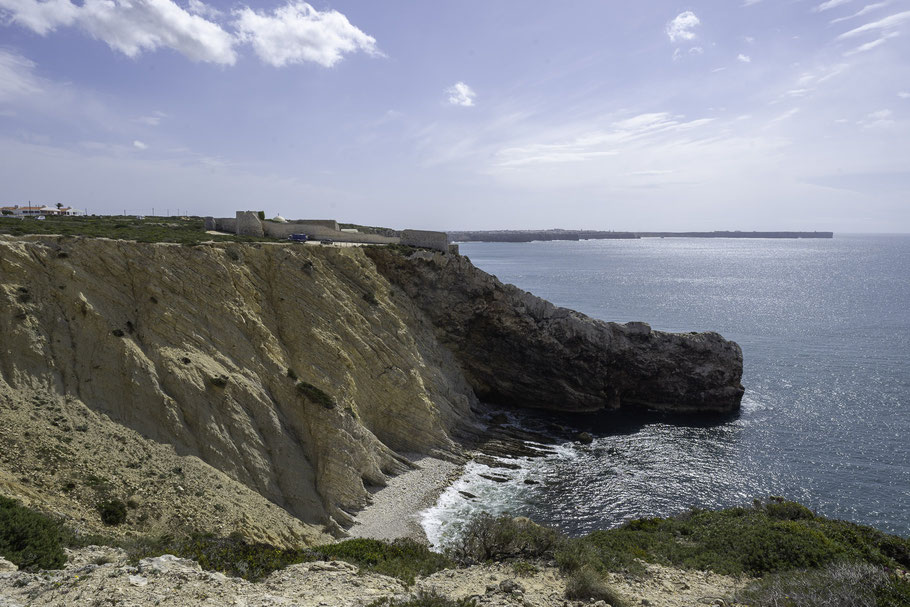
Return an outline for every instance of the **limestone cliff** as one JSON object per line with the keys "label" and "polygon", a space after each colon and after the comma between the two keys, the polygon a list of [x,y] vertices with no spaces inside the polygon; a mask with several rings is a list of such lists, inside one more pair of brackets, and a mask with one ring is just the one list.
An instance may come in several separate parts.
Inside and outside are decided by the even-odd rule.
{"label": "limestone cliff", "polygon": [[652,331],[645,325],[604,323],[552,305],[484,273],[462,257],[425,252],[406,254],[383,247],[343,248],[261,243],[223,243],[188,246],[66,237],[0,238],[0,491],[53,508],[90,527],[101,525],[91,501],[105,494],[131,499],[138,509],[126,519],[132,530],[149,531],[186,527],[222,533],[240,528],[256,539],[286,544],[318,540],[325,531],[338,533],[369,500],[369,489],[410,465],[403,454],[420,453],[455,458],[461,451],[454,437],[476,431],[472,407],[478,400],[576,413],[631,405],[681,410],[728,411],[739,406],[742,360],[739,347],[713,333],[678,335]]}
{"label": "limestone cliff", "polygon": [[[91,239],[35,238],[0,240],[0,392],[4,406],[31,406],[30,394],[57,394],[63,418],[82,406],[159,443],[173,446],[178,455],[193,456],[309,524],[342,523],[368,502],[368,486],[379,485],[406,465],[400,452],[457,453],[450,436],[458,424],[471,421],[472,391],[413,303],[396,295],[361,250],[261,244],[185,246]],[[29,444],[21,438],[1,446],[12,464]],[[326,394],[336,406],[299,387],[303,381]]]}
{"label": "limestone cliff", "polygon": [[423,253],[406,258],[386,248],[369,248],[366,254],[374,260],[380,272],[416,302],[436,328],[437,336],[454,354],[478,397],[489,402],[567,412],[586,412],[632,406],[675,411],[726,412],[738,409],[742,395],[742,354],[739,346],[715,333],[675,334],[651,330],[646,323],[617,324],[599,321],[565,308],[560,308],[511,285],[504,285],[494,277],[474,267],[465,257]]}

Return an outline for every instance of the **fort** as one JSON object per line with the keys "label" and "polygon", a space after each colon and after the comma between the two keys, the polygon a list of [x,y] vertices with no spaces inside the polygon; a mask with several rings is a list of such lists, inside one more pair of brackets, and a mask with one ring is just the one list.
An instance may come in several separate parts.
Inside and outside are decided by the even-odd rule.
{"label": "fort", "polygon": [[457,252],[457,245],[450,245],[448,235],[444,232],[406,229],[399,232],[388,230],[388,234],[374,233],[351,228],[341,228],[336,220],[286,220],[282,218],[263,219],[260,211],[237,211],[235,218],[225,218],[205,217],[204,222],[204,229],[257,237],[287,238],[293,234],[306,234],[310,240],[328,240],[339,243],[364,244],[378,245],[385,244],[398,244],[432,249],[444,252]]}

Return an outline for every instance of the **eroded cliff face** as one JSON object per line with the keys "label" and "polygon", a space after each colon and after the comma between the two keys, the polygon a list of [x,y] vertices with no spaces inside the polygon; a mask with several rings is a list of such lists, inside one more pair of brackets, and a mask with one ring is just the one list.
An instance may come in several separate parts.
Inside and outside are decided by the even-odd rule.
{"label": "eroded cliff face", "polygon": [[504,285],[494,277],[474,267],[466,257],[421,253],[407,257],[386,248],[372,248],[365,250],[383,276],[407,294],[432,321],[438,338],[453,352],[479,399],[489,402],[567,412],[588,412],[626,407],[638,407],[683,412],[727,412],[737,410],[743,394],[741,347],[715,333],[675,334],[651,330],[646,323],[617,324],[599,321],[565,308],[561,308],[510,285]]}
{"label": "eroded cliff face", "polygon": [[740,405],[742,358],[739,347],[714,333],[677,335],[652,331],[644,323],[608,324],[553,305],[477,270],[466,258],[423,251],[406,253],[382,247],[342,248],[260,243],[186,246],[65,237],[0,238],[0,491],[58,511],[90,527],[101,525],[94,501],[106,495],[136,502],[138,510],[128,515],[128,528],[144,532],[182,528],[225,533],[240,529],[253,538],[280,544],[320,541],[350,523],[351,515],[369,502],[369,490],[410,465],[404,454],[417,453],[458,459],[462,450],[453,438],[478,431],[472,409],[478,400],[572,413],[630,406],[690,411],[731,411]]}
{"label": "eroded cliff face", "polygon": [[[0,392],[4,406],[30,407],[35,394],[58,395],[62,418],[81,406],[158,443],[172,446],[178,456],[193,456],[310,525],[335,529],[369,501],[367,489],[407,466],[400,453],[415,452],[446,456],[459,452],[450,435],[461,424],[471,424],[473,395],[448,350],[441,347],[419,309],[394,292],[361,250],[261,244],[193,246],[47,237],[0,240]],[[297,389],[298,380],[316,386],[336,402],[331,409]],[[3,444],[7,467],[17,456],[14,450],[30,448],[27,439]]]}

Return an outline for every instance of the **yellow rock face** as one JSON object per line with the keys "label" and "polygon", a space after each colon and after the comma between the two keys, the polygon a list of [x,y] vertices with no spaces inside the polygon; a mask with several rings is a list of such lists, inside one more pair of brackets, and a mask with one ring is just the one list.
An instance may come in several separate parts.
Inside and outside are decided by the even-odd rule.
{"label": "yellow rock face", "polygon": [[[333,532],[368,501],[368,488],[408,465],[400,453],[454,454],[458,451],[449,434],[471,416],[472,393],[449,352],[439,345],[431,327],[409,299],[394,290],[360,249],[238,243],[188,246],[74,238],[0,238],[0,416],[13,421],[0,436],[0,490],[36,500],[60,491],[23,481],[23,459],[14,456],[47,442],[64,448],[63,460],[104,461],[109,477],[112,491],[154,493],[155,482],[171,487],[176,481],[142,476],[123,453],[167,448],[174,458],[190,458],[195,475],[212,474],[211,495],[185,507],[200,509],[244,492],[278,506],[274,522],[250,521],[262,538],[304,536],[298,521]],[[96,523],[97,514],[75,506],[92,498],[77,481],[71,504],[62,496],[59,508]],[[298,381],[316,387],[335,402],[332,408],[298,388]],[[30,463],[54,482],[65,481],[40,457]],[[61,425],[92,425],[92,431],[60,430]],[[125,436],[113,444],[98,428]],[[236,515],[252,518],[259,509],[252,507]],[[219,516],[193,518],[200,527]],[[24,437],[30,418],[35,425],[31,439]]]}

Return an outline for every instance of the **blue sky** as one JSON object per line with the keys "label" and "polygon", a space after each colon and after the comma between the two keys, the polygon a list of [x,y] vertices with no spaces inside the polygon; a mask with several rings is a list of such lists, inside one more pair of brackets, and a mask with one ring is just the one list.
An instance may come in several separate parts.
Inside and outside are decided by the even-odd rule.
{"label": "blue sky", "polygon": [[438,229],[579,227],[617,230],[762,229],[910,232],[910,0],[719,0],[711,2],[377,2],[203,2],[199,0],[0,0],[0,203],[61,202],[96,212],[230,214],[236,209],[260,209],[290,217],[329,217],[366,224]]}

